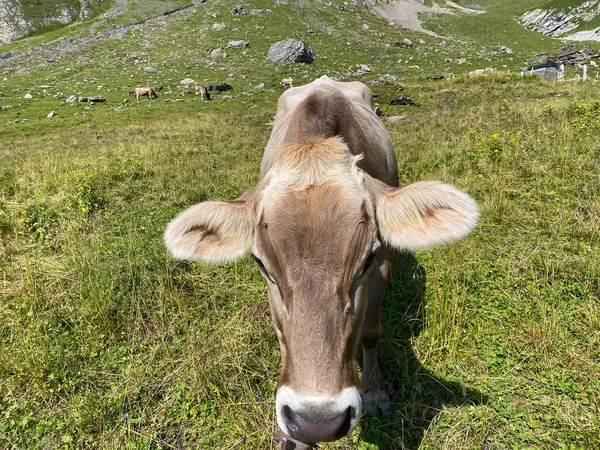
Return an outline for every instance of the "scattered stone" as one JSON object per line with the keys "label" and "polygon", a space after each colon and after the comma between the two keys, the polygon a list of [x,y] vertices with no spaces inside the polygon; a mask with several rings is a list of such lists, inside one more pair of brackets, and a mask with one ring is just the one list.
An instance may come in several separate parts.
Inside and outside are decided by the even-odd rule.
{"label": "scattered stone", "polygon": [[376,80],[369,80],[365,82],[366,85],[371,86],[383,86],[388,84],[387,81],[380,79]]}
{"label": "scattered stone", "polygon": [[477,76],[489,74],[495,72],[496,69],[495,68],[487,67],[489,68],[481,69],[477,69],[468,73],[471,76]]}
{"label": "scattered stone", "polygon": [[0,107],[0,110],[8,110],[14,108],[10,105],[7,105]]}
{"label": "scattered stone", "polygon": [[52,88],[52,86],[48,85],[41,85],[40,88],[43,89],[48,89]]}
{"label": "scattered stone", "polygon": [[446,75],[442,74],[443,75],[431,76],[425,76],[424,79],[436,81],[442,80],[446,78]]}
{"label": "scattered stone", "polygon": [[390,105],[414,106],[416,106],[416,104],[412,99],[412,98],[406,95],[401,95],[390,101]]}
{"label": "scattered stone", "polygon": [[97,97],[88,97],[84,98],[84,101],[86,101],[90,103],[106,102],[106,99],[103,97],[99,96]]}
{"label": "scattered stone", "polygon": [[396,123],[407,120],[409,116],[407,115],[400,115],[396,116],[389,116],[391,117],[387,118],[387,122],[391,124]]}
{"label": "scattered stone", "polygon": [[128,99],[124,99],[123,103],[128,103],[129,100]]}
{"label": "scattered stone", "polygon": [[48,118],[52,118],[58,115],[55,111],[51,111],[47,116]]}
{"label": "scattered stone", "polygon": [[504,54],[512,54],[513,52],[514,51],[510,48],[505,46],[500,46],[496,49],[497,53]]}
{"label": "scattered stone", "polygon": [[144,72],[149,73],[156,73],[159,72],[155,69],[151,67],[145,67],[144,70]]}
{"label": "scattered stone", "polygon": [[96,88],[99,90],[101,90],[105,87],[101,85],[100,85]]}
{"label": "scattered stone", "polygon": [[33,98],[31,94],[29,93],[27,93],[24,97],[25,99],[29,99]]}
{"label": "scattered stone", "polygon": [[262,15],[264,14],[264,10],[260,9],[255,9],[251,10],[250,14],[255,15]]}
{"label": "scattered stone", "polygon": [[264,89],[265,85],[265,83],[261,83],[257,85],[253,89],[260,90]]}
{"label": "scattered stone", "polygon": [[364,75],[369,72],[371,72],[371,70],[367,65],[363,64],[357,64],[358,69],[354,71],[350,67],[348,70],[345,75],[347,77],[351,77],[358,78]]}
{"label": "scattered stone", "polygon": [[312,49],[299,40],[293,39],[287,39],[275,43],[270,46],[266,60],[267,62],[271,63],[290,62],[313,63],[315,57]]}
{"label": "scattered stone", "polygon": [[394,46],[400,47],[403,48],[412,48],[413,46],[413,42],[410,40],[406,38],[401,42],[399,41],[394,42]]}
{"label": "scattered stone", "polygon": [[58,92],[52,97],[56,99],[61,99],[65,97],[64,93],[60,92]]}
{"label": "scattered stone", "polygon": [[195,84],[195,81],[193,79],[189,78],[186,78],[180,81],[181,86],[182,85],[190,85]]}
{"label": "scattered stone", "polygon": [[243,5],[238,5],[234,6],[231,12],[231,14],[236,15],[246,15],[245,6]]}
{"label": "scattered stone", "polygon": [[226,28],[226,25],[223,23],[215,23],[212,28],[215,30],[220,31]]}
{"label": "scattered stone", "polygon": [[363,24],[361,27],[362,30],[365,31],[369,30],[369,26],[367,24]]}
{"label": "scattered stone", "polygon": [[369,8],[375,6],[376,2],[376,0],[355,0],[356,6],[360,6],[368,9]]}
{"label": "scattered stone", "polygon": [[249,48],[249,41],[237,40],[233,40],[228,42],[227,48]]}
{"label": "scattered stone", "polygon": [[214,59],[222,59],[227,57],[229,55],[220,49],[213,49],[211,52],[211,57]]}
{"label": "scattered stone", "polygon": [[3,79],[4,82],[8,81],[8,79],[9,78],[5,77]]}
{"label": "scattered stone", "polygon": [[70,103],[76,103],[87,102],[91,103],[104,102],[107,100],[105,98],[100,96],[96,97],[86,97],[71,95],[65,101],[65,102]]}
{"label": "scattered stone", "polygon": [[277,4],[283,4],[287,5],[288,4],[288,0],[277,0]]}
{"label": "scattered stone", "polygon": [[419,39],[418,43],[419,41],[419,45],[420,43],[422,45],[426,43],[423,39]]}

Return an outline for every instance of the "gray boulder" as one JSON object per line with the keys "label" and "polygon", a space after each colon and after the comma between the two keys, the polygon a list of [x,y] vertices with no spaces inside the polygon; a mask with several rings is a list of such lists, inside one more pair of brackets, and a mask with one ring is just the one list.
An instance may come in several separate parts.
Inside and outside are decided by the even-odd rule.
{"label": "gray boulder", "polygon": [[144,70],[144,72],[149,73],[156,73],[159,72],[155,69],[151,67],[145,67]]}
{"label": "gray boulder", "polygon": [[412,48],[413,46],[413,42],[410,40],[406,38],[401,42],[399,41],[394,42],[394,45],[398,47],[405,48]]}
{"label": "gray boulder", "polygon": [[227,48],[249,48],[249,41],[237,40],[232,40],[234,41],[229,41]]}
{"label": "gray boulder", "polygon": [[236,15],[246,15],[245,6],[243,5],[238,5],[234,6],[231,12],[231,14]]}
{"label": "gray boulder", "polygon": [[287,39],[275,43],[270,46],[266,60],[266,62],[273,63],[290,62],[313,63],[315,58],[313,50],[302,42],[295,39]]}
{"label": "gray boulder", "polygon": [[211,57],[214,59],[220,59],[225,58],[229,55],[220,49],[213,49],[211,52]]}

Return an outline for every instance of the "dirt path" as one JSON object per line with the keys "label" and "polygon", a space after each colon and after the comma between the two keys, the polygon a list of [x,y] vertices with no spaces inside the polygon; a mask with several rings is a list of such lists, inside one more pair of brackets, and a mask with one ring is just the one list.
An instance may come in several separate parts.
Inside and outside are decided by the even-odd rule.
{"label": "dirt path", "polygon": [[451,1],[446,1],[446,5],[452,9],[442,7],[435,2],[431,8],[423,4],[416,0],[397,0],[391,3],[378,5],[375,9],[381,16],[389,20],[406,28],[416,31],[439,37],[436,33],[423,28],[419,15],[424,13],[443,14],[455,14],[455,11],[472,14],[478,14],[484,12],[463,7]]}

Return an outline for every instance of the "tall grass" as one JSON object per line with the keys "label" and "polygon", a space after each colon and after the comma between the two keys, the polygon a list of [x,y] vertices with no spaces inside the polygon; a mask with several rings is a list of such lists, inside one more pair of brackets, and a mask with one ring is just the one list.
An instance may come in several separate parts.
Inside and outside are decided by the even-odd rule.
{"label": "tall grass", "polygon": [[[205,199],[233,199],[255,183],[275,103],[215,111],[198,101],[199,115],[177,114],[171,105],[158,103],[145,110],[145,124],[140,125],[134,112],[124,112],[119,123],[98,121],[94,127],[60,128],[24,139],[15,134],[4,139],[0,184],[0,448],[268,448],[276,425],[273,400],[279,365],[277,343],[270,321],[265,288],[256,269],[248,259],[222,268],[175,261],[167,256],[161,237],[166,223],[186,206]],[[395,411],[380,419],[364,418],[358,430],[340,442],[322,445],[327,449],[598,448],[600,311],[598,305],[600,183],[597,98],[593,85],[556,85],[528,79],[493,77],[438,83],[407,83],[403,86],[422,105],[417,109],[391,106],[387,114],[409,112],[408,121],[388,126],[398,155],[402,183],[434,178],[457,185],[477,198],[482,210],[482,222],[471,236],[448,247],[398,257],[382,315],[384,331],[379,353]],[[376,88],[381,104],[396,94],[397,85]]]}

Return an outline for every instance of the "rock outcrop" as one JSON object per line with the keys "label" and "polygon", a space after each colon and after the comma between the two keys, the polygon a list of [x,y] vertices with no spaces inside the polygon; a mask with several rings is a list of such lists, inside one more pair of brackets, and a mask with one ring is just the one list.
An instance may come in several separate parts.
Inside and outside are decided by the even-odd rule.
{"label": "rock outcrop", "polygon": [[600,40],[600,27],[594,30],[576,31],[581,27],[590,22],[600,15],[600,0],[587,0],[576,6],[559,9],[554,8],[546,9],[539,8],[525,13],[520,19],[522,24],[529,29],[542,33],[548,36],[570,40]]}
{"label": "rock outcrop", "polygon": [[19,0],[1,0],[0,5],[0,44],[7,43],[22,38],[47,27],[59,24],[65,25],[77,20],[88,20],[93,14],[92,5],[96,0],[78,0],[78,2],[70,0],[56,0],[52,2],[26,2]]}

